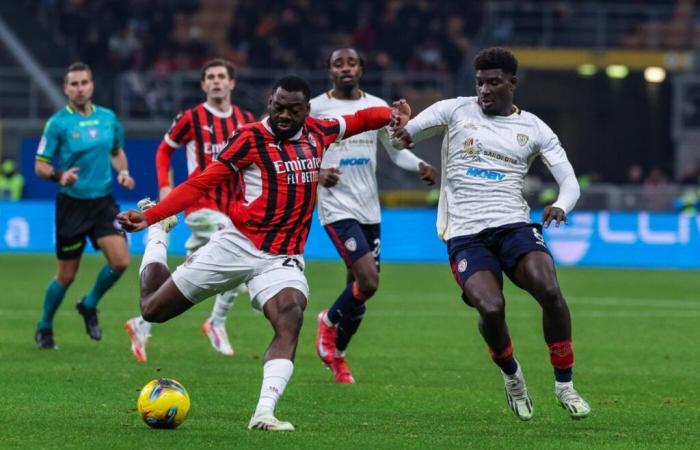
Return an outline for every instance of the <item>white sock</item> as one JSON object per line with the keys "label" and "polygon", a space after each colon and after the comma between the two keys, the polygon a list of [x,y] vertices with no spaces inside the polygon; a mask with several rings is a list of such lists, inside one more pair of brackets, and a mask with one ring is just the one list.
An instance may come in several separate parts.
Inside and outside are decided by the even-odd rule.
{"label": "white sock", "polygon": [[288,382],[292,375],[294,366],[292,361],[287,359],[274,359],[265,363],[263,369],[263,378],[260,396],[255,412],[255,416],[267,413],[273,413],[277,402],[283,393]]}
{"label": "white sock", "polygon": [[151,225],[148,229],[147,242],[139,270],[139,276],[146,266],[152,263],[159,263],[164,264],[167,268],[167,258],[168,236],[166,232],[158,225]]}
{"label": "white sock", "polygon": [[137,323],[140,329],[144,332],[148,334],[150,334],[152,327],[152,323],[151,323],[147,321],[141,316],[140,315],[137,319]]}
{"label": "white sock", "polygon": [[223,325],[227,319],[228,313],[238,295],[238,291],[234,289],[216,295],[215,304],[212,310],[210,318],[213,324],[218,325]]}

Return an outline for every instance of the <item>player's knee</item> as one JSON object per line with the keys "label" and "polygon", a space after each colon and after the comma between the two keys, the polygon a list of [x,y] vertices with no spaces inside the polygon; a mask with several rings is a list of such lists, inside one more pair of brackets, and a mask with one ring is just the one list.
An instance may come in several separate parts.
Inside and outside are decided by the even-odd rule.
{"label": "player's knee", "polygon": [[75,280],[76,274],[74,273],[58,273],[56,277],[57,282],[64,288],[68,288],[73,282]]}
{"label": "player's knee", "polygon": [[557,306],[563,304],[563,299],[560,287],[556,282],[544,284],[538,287],[535,292],[535,296],[539,303],[543,306]]}
{"label": "player's knee", "polygon": [[476,300],[477,308],[481,317],[485,322],[490,323],[505,320],[505,308],[504,302],[500,301]]}
{"label": "player's knee", "polygon": [[110,265],[110,269],[114,272],[124,272],[128,267],[130,262],[128,257],[125,258],[121,260],[117,261],[116,261],[111,264]]}
{"label": "player's knee", "polygon": [[374,295],[378,288],[379,282],[379,278],[377,272],[371,273],[364,273],[358,274],[356,281],[358,288],[367,299]]}
{"label": "player's knee", "polygon": [[164,323],[165,319],[156,306],[151,303],[141,301],[141,314],[144,320],[151,323]]}

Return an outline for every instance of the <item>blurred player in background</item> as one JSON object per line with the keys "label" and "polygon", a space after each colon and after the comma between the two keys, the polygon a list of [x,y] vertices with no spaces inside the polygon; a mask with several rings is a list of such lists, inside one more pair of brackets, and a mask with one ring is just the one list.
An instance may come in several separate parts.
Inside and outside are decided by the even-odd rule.
{"label": "blurred player in background", "polygon": [[[325,365],[332,370],[336,383],[355,383],[346,362],[345,353],[352,336],[357,332],[366,310],[365,303],[377,291],[380,253],[380,209],[376,176],[377,140],[381,141],[392,161],[403,169],[418,172],[422,180],[434,185],[436,170],[407,150],[400,151],[392,148],[387,129],[369,131],[332,145],[324,156],[321,167],[318,194],[318,207],[320,220],[347,267],[347,284],[330,308],[319,313],[316,346],[317,353]],[[332,52],[328,61],[329,75],[334,84],[333,89],[311,100],[311,117],[330,118],[353,113],[361,109],[374,106],[387,106],[386,101],[360,90],[359,81],[364,72],[364,61],[355,49],[343,48]]]}
{"label": "blurred player in background", "polygon": [[[118,219],[127,231],[137,231],[148,227],[148,240],[140,268],[142,313],[147,320],[162,322],[180,314],[214,293],[225,291],[246,281],[254,307],[262,311],[274,329],[274,336],[265,354],[262,385],[258,404],[248,426],[251,430],[294,431],[293,424],[275,419],[274,409],[293,372],[295,354],[309,292],[304,272],[303,251],[310,227],[316,195],[321,158],[330,143],[373,129],[407,123],[411,110],[405,102],[397,102],[394,108],[382,107],[369,108],[332,120],[309,118],[310,89],[302,78],[291,76],[276,81],[269,99],[267,119],[243,127],[233,135],[217,159],[200,174],[180,185],[160,203],[142,212],[130,211],[119,214]],[[167,265],[167,231],[172,227],[171,216],[192,204],[212,188],[231,178],[242,184],[242,189],[229,208],[229,216],[235,226],[220,230],[171,275]]]}
{"label": "blurred player in background", "polygon": [[[106,292],[112,287],[129,265],[129,250],[123,231],[116,226],[115,217],[120,210],[112,195],[112,168],[117,171],[117,180],[120,185],[130,190],[135,184],[129,173],[127,158],[123,149],[124,143],[123,129],[115,114],[111,110],[93,104],[91,100],[94,90],[91,70],[85,63],[77,62],[70,65],[64,78],[64,92],[68,98],[68,105],[53,115],[46,124],[36,155],[35,172],[41,178],[55,182],[60,186],[56,202],[56,252],[58,265],[56,277],[50,283],[45,294],[42,317],[34,337],[40,349],[56,349],[53,334],[53,318],[68,288],[76,277],[86,242],[86,236],[90,238],[94,246],[102,251],[108,262],[100,271],[93,287],[77,304],[77,309],[84,320],[87,334],[94,340],[100,340],[102,335],[97,316],[97,304]],[[57,162],[56,166],[52,165],[54,158]]]}
{"label": "blurred player in background", "polygon": [[437,225],[439,235],[447,244],[452,271],[463,292],[463,300],[480,314],[479,329],[488,346],[493,361],[501,368],[508,402],[515,414],[522,420],[529,420],[534,412],[520,363],[515,359],[505,317],[505,301],[502,290],[503,272],[519,287],[530,293],[541,305],[544,335],[555,377],[555,396],[574,419],[586,417],[590,412],[589,404],[573,389],[572,374],[574,360],[569,309],[558,284],[553,260],[541,234],[542,225],[530,223],[529,209],[522,195],[524,178],[533,159],[539,155],[559,185],[559,195],[554,203],[544,208],[542,222],[547,228],[553,220],[558,227],[579,198],[580,190],[573,169],[557,137],[547,125],[533,114],[523,111],[513,104],[514,91],[517,85],[517,61],[511,51],[501,48],[490,48],[481,51],[475,59],[477,97],[462,97],[441,101],[424,110],[395,135],[403,147],[412,147],[412,143],[438,133],[444,133],[442,152],[443,173]]}
{"label": "blurred player in background", "polygon": [[[156,164],[160,199],[165,198],[173,189],[170,173],[172,153],[181,146],[185,146],[189,178],[198,175],[218,156],[232,132],[244,124],[254,121],[253,114],[231,103],[231,94],[235,87],[235,67],[231,62],[221,59],[212,59],[201,68],[201,87],[206,95],[206,101],[179,114],[159,145],[156,155]],[[192,232],[186,243],[187,256],[191,254],[206,243],[215,232],[226,227],[232,227],[227,208],[236,191],[235,181],[230,179],[217,186],[185,210],[185,221]],[[228,313],[241,289],[236,288],[217,295],[211,315],[201,327],[217,352],[230,356],[234,354],[225,326]],[[152,325],[141,317],[135,317],[125,322],[125,328],[131,339],[131,349],[138,361],[146,362],[146,346]]]}

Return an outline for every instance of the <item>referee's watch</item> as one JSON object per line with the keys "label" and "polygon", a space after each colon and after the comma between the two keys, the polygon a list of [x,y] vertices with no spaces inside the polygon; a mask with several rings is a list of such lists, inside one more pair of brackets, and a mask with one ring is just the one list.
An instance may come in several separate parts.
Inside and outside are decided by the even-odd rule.
{"label": "referee's watch", "polygon": [[63,171],[52,168],[52,170],[49,176],[49,179],[54,182],[59,183],[61,179],[63,172]]}

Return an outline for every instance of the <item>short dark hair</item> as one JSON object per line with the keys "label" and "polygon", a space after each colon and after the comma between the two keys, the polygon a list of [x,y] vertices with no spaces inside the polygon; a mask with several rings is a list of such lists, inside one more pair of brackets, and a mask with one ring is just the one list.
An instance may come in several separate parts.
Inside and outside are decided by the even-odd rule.
{"label": "short dark hair", "polygon": [[480,70],[501,69],[506,73],[516,75],[518,66],[518,62],[511,50],[501,47],[492,47],[481,50],[474,59],[474,70]]}
{"label": "short dark hair", "polygon": [[201,81],[205,81],[206,72],[209,68],[214,67],[218,67],[220,66],[225,67],[231,80],[235,80],[236,73],[236,69],[233,63],[229,61],[222,58],[215,58],[206,62],[201,69],[200,73]]}
{"label": "short dark hair", "polygon": [[272,88],[273,95],[277,89],[281,88],[286,91],[291,92],[302,92],[306,101],[310,101],[310,88],[307,82],[303,78],[296,76],[291,75],[283,77],[276,81]]}
{"label": "short dark hair", "polygon": [[365,62],[362,56],[356,49],[349,47],[346,48],[339,48],[332,50],[329,54],[327,58],[327,68],[330,69],[331,67],[332,62],[331,58],[335,52],[341,50],[345,50],[345,49],[354,51],[356,52],[358,56],[359,64],[364,74],[365,70]]}
{"label": "short dark hair", "polygon": [[69,65],[64,76],[64,83],[67,82],[68,73],[76,71],[84,71],[88,72],[90,78],[92,81],[92,71],[89,66],[85,63],[80,61],[76,61]]}

